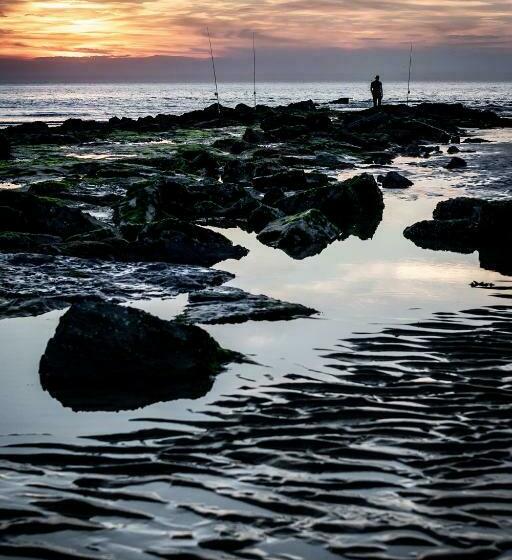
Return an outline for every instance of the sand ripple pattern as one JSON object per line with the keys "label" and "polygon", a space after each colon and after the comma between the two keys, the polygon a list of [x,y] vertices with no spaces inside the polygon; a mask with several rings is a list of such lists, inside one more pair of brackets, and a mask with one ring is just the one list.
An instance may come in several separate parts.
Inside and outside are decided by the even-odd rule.
{"label": "sand ripple pattern", "polygon": [[328,350],[318,350],[331,374],[289,375],[284,382],[257,391],[248,388],[219,402],[206,420],[180,423],[148,418],[131,433],[92,437],[75,444],[33,443],[3,447],[0,468],[0,556],[63,559],[87,558],[266,559],[450,559],[479,560],[512,558],[512,307],[498,305],[454,314],[440,313],[426,321],[382,330],[376,334],[358,334]]}

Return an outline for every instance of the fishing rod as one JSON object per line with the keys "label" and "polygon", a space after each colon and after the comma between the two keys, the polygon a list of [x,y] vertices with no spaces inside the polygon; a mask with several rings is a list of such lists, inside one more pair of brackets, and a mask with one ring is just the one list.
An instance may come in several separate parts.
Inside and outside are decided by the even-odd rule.
{"label": "fishing rod", "polygon": [[254,90],[253,88],[254,102],[254,106],[256,109],[257,104],[257,100],[256,81],[256,59],[255,38],[255,34],[253,31],[253,82]]}
{"label": "fishing rod", "polygon": [[209,41],[209,45],[212,64],[213,72],[215,87],[215,94],[219,116],[220,118],[221,112],[221,107],[219,97],[217,77],[216,73],[215,60],[212,45],[211,37],[208,26],[206,29]]}
{"label": "fishing rod", "polygon": [[411,93],[410,87],[411,81],[412,62],[413,58],[413,45],[411,42],[410,53],[409,68],[408,83],[407,102],[407,107],[409,104],[409,97]]}

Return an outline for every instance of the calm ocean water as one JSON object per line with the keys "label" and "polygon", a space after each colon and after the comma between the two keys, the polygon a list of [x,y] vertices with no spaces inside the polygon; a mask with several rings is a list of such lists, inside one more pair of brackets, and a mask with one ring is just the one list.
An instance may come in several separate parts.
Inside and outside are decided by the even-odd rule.
{"label": "calm ocean water", "polygon": [[[180,113],[200,108],[214,101],[212,84],[37,84],[33,85],[0,85],[0,126],[27,121],[40,120],[55,124],[68,118],[107,119],[113,116],[136,117],[161,113]],[[411,98],[412,103],[427,101],[460,102],[477,107],[488,107],[512,115],[511,83],[453,82],[425,82],[413,84]],[[370,106],[369,83],[261,83],[258,87],[258,102],[270,105],[284,104],[305,99],[312,99],[317,102],[328,102],[342,96],[348,96],[352,98],[351,108],[361,108]],[[244,83],[219,84],[221,102],[226,105],[235,105],[241,102],[253,104],[252,84]],[[391,83],[384,82],[386,101],[392,103],[404,102],[407,94],[407,83]]]}

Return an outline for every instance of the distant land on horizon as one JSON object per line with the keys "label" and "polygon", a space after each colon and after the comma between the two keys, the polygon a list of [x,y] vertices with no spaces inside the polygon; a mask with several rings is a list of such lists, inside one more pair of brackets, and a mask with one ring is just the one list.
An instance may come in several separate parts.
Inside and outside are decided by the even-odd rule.
{"label": "distant land on horizon", "polygon": [[[26,83],[71,83],[160,82],[165,83],[206,82],[211,80],[211,61],[206,58],[161,55],[144,57],[113,57],[105,56],[83,57],[54,57],[28,58],[0,57],[0,84]],[[401,49],[359,50],[324,49],[297,51],[263,49],[257,53],[257,68],[258,80],[262,82],[298,82],[367,81],[379,72],[385,81],[401,81],[407,79],[409,51]],[[417,81],[512,81],[511,53],[506,49],[448,48],[437,47],[419,50],[414,54],[413,79]],[[220,57],[216,59],[219,80],[227,82],[250,82],[252,78],[252,52],[240,50],[235,56]]]}

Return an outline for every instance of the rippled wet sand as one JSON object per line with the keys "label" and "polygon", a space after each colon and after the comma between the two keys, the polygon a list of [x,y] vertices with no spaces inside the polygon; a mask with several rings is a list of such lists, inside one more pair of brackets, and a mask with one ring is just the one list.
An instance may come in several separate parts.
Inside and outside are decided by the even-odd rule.
{"label": "rippled wet sand", "polygon": [[4,517],[13,515],[6,505],[16,503],[17,518],[2,523],[2,534],[10,540],[0,545],[0,553],[33,557],[28,542],[38,542],[38,557],[52,558],[54,545],[69,547],[64,558],[109,557],[220,558],[284,558],[284,552],[303,558],[498,558],[512,546],[512,462],[510,453],[512,388],[512,308],[503,304],[456,313],[439,313],[423,321],[341,340],[331,348],[317,350],[319,357],[333,373],[321,380],[306,374],[288,374],[280,383],[244,391],[217,401],[208,419],[182,422],[142,419],[130,432],[89,437],[76,444],[15,444],[2,448]]}

